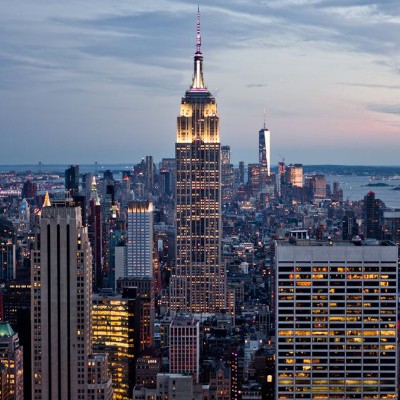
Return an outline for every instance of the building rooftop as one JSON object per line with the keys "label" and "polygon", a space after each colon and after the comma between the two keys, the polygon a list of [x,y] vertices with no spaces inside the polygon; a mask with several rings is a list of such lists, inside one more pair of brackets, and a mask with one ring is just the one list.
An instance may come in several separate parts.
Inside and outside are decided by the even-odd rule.
{"label": "building rooftop", "polygon": [[315,246],[320,247],[324,246],[328,247],[335,246],[347,246],[351,247],[358,246],[396,246],[395,243],[388,240],[384,240],[380,241],[376,239],[367,239],[363,240],[359,237],[355,237],[352,241],[343,241],[323,240],[325,241],[302,239],[297,239],[291,238],[288,240],[280,240],[276,241],[278,246]]}
{"label": "building rooftop", "polygon": [[0,337],[9,337],[14,335],[15,333],[12,328],[10,324],[7,322],[0,322]]}

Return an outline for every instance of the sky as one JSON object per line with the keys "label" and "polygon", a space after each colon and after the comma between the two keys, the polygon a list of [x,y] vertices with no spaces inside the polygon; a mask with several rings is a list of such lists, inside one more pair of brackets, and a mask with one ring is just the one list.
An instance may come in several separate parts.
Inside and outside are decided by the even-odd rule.
{"label": "sky", "polygon": [[0,164],[43,163],[137,163],[145,155],[153,155],[155,161],[174,156],[177,117],[181,98],[191,83],[195,46],[197,6],[200,5],[202,45],[206,86],[217,99],[222,144],[231,146],[232,161],[258,162],[258,132],[263,126],[265,108],[267,128],[271,131],[272,165],[283,159],[288,163],[370,165],[400,165],[400,0],[216,0],[194,1],[70,0],[66,2],[20,0],[16,2],[3,2],[0,8]]}

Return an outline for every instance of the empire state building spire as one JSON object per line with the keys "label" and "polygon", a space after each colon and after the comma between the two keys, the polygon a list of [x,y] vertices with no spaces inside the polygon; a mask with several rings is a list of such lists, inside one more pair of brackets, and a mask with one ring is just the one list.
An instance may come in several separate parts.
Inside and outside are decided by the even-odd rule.
{"label": "empire state building spire", "polygon": [[198,6],[197,23],[196,48],[196,51],[194,57],[194,72],[192,85],[190,91],[207,91],[204,83],[203,72],[203,56],[201,52],[201,42],[200,19],[200,12]]}

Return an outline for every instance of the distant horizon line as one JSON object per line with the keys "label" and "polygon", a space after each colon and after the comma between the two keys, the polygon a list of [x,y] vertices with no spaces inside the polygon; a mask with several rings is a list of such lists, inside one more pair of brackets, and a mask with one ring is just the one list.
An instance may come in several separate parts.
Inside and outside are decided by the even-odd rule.
{"label": "distant horizon line", "polygon": [[[52,166],[61,167],[77,165],[80,166],[96,166],[100,167],[109,166],[124,166],[128,167],[133,166],[140,163],[98,163],[93,163],[32,163],[10,164],[0,164],[0,168],[5,167],[21,167],[30,166],[37,167]],[[395,168],[400,168],[400,164],[398,165],[382,164],[315,164],[296,163],[290,162],[292,163],[285,163],[285,165],[291,165],[298,164],[303,165],[303,167],[363,167],[372,167]],[[252,161],[250,162],[245,162],[245,164],[258,164]],[[167,157],[160,160],[167,159],[173,159],[173,157]],[[272,164],[272,167],[277,167],[279,164]],[[233,163],[232,165],[236,166],[240,165],[238,164]],[[162,161],[158,161],[159,164]],[[154,162],[155,164],[158,162]]]}

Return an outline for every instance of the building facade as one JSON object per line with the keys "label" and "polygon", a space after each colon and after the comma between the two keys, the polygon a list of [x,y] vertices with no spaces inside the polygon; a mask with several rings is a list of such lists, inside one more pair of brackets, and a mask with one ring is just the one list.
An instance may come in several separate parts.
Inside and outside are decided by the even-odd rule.
{"label": "building facade", "polygon": [[93,296],[93,350],[96,352],[107,353],[110,364],[110,372],[112,376],[112,383],[114,390],[114,400],[128,400],[134,385],[134,365],[136,349],[138,345],[137,333],[138,327],[137,304],[136,296],[133,298],[128,296],[114,295],[108,296],[101,294],[97,294]]}
{"label": "building facade", "polygon": [[127,233],[127,246],[126,269],[124,273],[124,277],[149,278],[153,277],[153,204],[149,201],[133,201],[128,204]]}
{"label": "building facade", "polygon": [[331,244],[319,242],[297,241],[297,245],[278,242],[276,254],[277,287],[276,336],[276,399],[397,399],[398,350],[397,345],[397,304],[398,250],[396,246],[384,245],[357,245],[347,242],[339,242]]}
{"label": "building facade", "polygon": [[260,184],[261,188],[265,187],[267,179],[270,175],[271,158],[270,143],[270,131],[266,127],[264,123],[264,127],[259,132],[259,154],[260,176]]}
{"label": "building facade", "polygon": [[70,168],[66,169],[65,172],[65,190],[69,193],[70,197],[79,193],[79,165],[71,165]]}
{"label": "building facade", "polygon": [[185,374],[190,374],[193,378],[194,382],[198,383],[199,379],[200,347],[200,322],[192,316],[185,314],[178,314],[172,321],[169,328],[170,373]]}
{"label": "building facade", "polygon": [[0,365],[4,366],[6,370],[6,383],[5,388],[1,391],[8,394],[4,396],[0,396],[1,399],[24,400],[23,379],[24,370],[23,367],[23,349],[19,342],[18,334],[14,332],[9,323],[5,322],[0,322]]}
{"label": "building facade", "polygon": [[221,259],[221,247],[220,238],[222,234],[221,215],[221,150],[219,134],[219,119],[215,99],[206,88],[203,77],[203,56],[201,52],[200,23],[198,14],[197,33],[197,50],[194,57],[194,73],[192,85],[181,100],[180,115],[177,120],[176,163],[176,259],[171,278],[171,312],[183,311],[194,312],[216,312],[225,306],[225,271]]}
{"label": "building facade", "polygon": [[[72,399],[83,400],[88,398],[89,364],[92,348],[91,308],[92,304],[92,259],[87,227],[82,226],[81,207],[76,207],[71,200],[54,202],[52,205],[48,200],[42,210],[40,225],[40,232],[37,249],[33,252],[31,260],[32,264],[31,291],[32,301],[31,314],[32,336],[32,398],[36,400],[45,399]],[[104,384],[103,397],[97,396],[96,400],[109,398],[109,382],[96,382],[96,388]]]}
{"label": "building facade", "polygon": [[375,198],[375,192],[369,191],[364,197],[364,205],[363,209],[365,230],[364,228],[365,237],[372,239],[381,239],[380,213],[380,205],[378,199]]}

